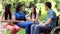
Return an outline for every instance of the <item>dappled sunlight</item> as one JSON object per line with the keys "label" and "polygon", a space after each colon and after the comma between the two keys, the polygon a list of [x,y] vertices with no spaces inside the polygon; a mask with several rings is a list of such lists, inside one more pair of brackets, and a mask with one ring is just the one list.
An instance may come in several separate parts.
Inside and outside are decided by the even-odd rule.
{"label": "dappled sunlight", "polygon": [[0,4],[0,11],[2,11],[3,7],[1,1]]}
{"label": "dappled sunlight", "polygon": [[[23,7],[24,9],[23,10],[24,10],[24,12],[27,16],[29,13],[31,13],[31,9],[29,8],[30,4],[36,7],[36,11],[38,15],[40,17],[38,18],[39,21],[44,21],[46,19],[47,11],[45,10],[45,2],[51,2],[53,11],[54,10],[57,16],[60,15],[60,0],[0,0],[0,16],[2,15],[2,13],[5,8],[5,6],[7,3],[12,5],[12,14],[14,14],[15,11],[17,10],[15,8],[16,8],[16,6],[20,3],[23,4]],[[21,29],[22,30],[17,33],[18,34],[20,33],[20,34],[25,34],[25,29]],[[7,32],[6,33],[9,34],[10,32],[7,30]],[[60,24],[60,19],[59,19],[59,24]],[[0,17],[0,20],[1,20],[1,17]],[[13,17],[14,18],[14,17]],[[7,33],[8,32],[8,33]]]}

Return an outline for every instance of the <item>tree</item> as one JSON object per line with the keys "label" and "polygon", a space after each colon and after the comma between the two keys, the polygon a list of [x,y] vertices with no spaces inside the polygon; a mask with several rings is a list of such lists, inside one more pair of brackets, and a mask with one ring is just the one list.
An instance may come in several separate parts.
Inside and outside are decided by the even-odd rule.
{"label": "tree", "polygon": [[59,0],[55,0],[56,4],[55,6],[58,12],[59,10],[60,12],[60,1]]}

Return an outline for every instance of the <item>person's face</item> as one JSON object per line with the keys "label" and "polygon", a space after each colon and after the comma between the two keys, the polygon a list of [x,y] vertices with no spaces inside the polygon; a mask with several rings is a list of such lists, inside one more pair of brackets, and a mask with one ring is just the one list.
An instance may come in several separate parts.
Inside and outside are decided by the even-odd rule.
{"label": "person's face", "polygon": [[12,10],[12,7],[9,7],[10,11]]}
{"label": "person's face", "polygon": [[47,12],[48,8],[45,4],[45,9]]}
{"label": "person's face", "polygon": [[31,8],[31,12],[34,12],[34,8],[32,6]]}
{"label": "person's face", "polygon": [[23,10],[23,6],[22,5],[19,9],[21,12]]}

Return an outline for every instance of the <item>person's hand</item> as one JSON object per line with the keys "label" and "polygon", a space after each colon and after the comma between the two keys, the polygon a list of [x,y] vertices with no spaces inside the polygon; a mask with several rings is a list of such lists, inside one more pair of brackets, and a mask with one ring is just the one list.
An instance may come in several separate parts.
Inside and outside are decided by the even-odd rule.
{"label": "person's hand", "polygon": [[43,23],[45,23],[44,21]]}
{"label": "person's hand", "polygon": [[42,24],[42,26],[46,26],[46,24]]}
{"label": "person's hand", "polygon": [[37,21],[34,19],[32,19],[32,22],[35,23]]}

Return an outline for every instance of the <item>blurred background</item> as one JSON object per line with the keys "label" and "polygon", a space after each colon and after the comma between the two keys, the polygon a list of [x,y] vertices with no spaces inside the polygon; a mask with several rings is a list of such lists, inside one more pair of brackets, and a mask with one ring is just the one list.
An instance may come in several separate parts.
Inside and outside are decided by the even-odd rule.
{"label": "blurred background", "polygon": [[[30,11],[29,7],[27,6],[32,5],[36,6],[36,10],[39,16],[40,16],[39,19],[41,21],[45,20],[45,19],[47,12],[46,10],[45,12],[45,5],[44,7],[45,2],[51,2],[52,6],[52,8],[56,13],[57,16],[60,15],[60,0],[0,0],[0,16],[3,10],[4,10],[4,6],[8,3],[12,5],[12,14],[15,10],[15,8],[17,4],[22,3],[24,6],[24,13],[27,15]],[[25,30],[24,29],[20,29],[22,30],[17,33],[18,34],[25,34]],[[9,32],[8,30],[6,34],[9,34]],[[60,18],[59,21],[60,22]],[[59,23],[59,24],[60,24],[60,23]]]}

